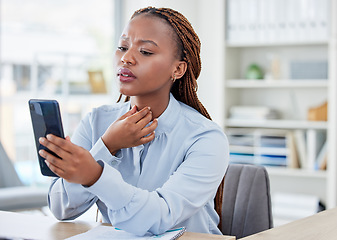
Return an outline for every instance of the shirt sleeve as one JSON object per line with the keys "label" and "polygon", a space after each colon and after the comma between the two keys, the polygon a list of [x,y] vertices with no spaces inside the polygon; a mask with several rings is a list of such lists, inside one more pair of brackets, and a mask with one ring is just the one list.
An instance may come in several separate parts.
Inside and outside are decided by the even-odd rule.
{"label": "shirt sleeve", "polygon": [[[51,184],[48,195],[48,204],[51,211],[58,220],[69,220],[74,219],[81,215],[91,207],[98,199],[96,195],[87,190],[88,189],[79,184],[70,183],[61,178],[54,178]],[[98,140],[92,148],[90,119],[90,114],[88,114],[82,121],[74,133],[72,140],[72,142],[89,150],[96,160],[99,159],[104,159],[107,161],[119,161],[119,159],[111,154],[106,147],[101,139]]]}
{"label": "shirt sleeve", "polygon": [[110,221],[114,226],[139,235],[143,235],[148,231],[155,234],[159,234],[177,225],[190,217],[207,204],[208,202],[213,200],[228,165],[229,156],[228,151],[228,143],[224,134],[220,131],[210,131],[190,140],[193,142],[187,142],[188,150],[185,159],[175,172],[162,187],[152,192],[138,188],[126,183],[119,172],[101,160],[101,163],[104,167],[102,174],[98,181],[86,189],[106,204]]}

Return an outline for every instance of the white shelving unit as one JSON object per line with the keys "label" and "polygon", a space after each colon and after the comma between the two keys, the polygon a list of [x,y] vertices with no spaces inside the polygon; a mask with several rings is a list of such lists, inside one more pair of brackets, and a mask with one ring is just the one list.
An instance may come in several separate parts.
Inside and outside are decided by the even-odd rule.
{"label": "white shelving unit", "polygon": [[[324,202],[327,208],[337,207],[337,204],[337,88],[337,2],[333,0],[328,0],[328,35],[325,39],[301,38],[297,41],[295,34],[293,39],[282,39],[281,34],[278,39],[265,41],[261,37],[254,40],[246,39],[242,41],[234,40],[230,36],[230,30],[227,28],[225,43],[225,101],[223,105],[225,109],[224,125],[225,129],[229,128],[278,129],[293,131],[300,130],[306,132],[325,132],[328,145],[328,159],[326,171],[310,169],[296,169],[276,167],[268,168],[271,182],[271,192],[280,191],[316,195]],[[293,79],[291,65],[295,61],[326,61],[328,68],[327,78],[307,79]],[[230,115],[230,109],[234,106],[265,106],[276,110],[281,114],[278,119],[255,120],[249,119],[233,119]],[[326,100],[328,104],[328,121],[307,121],[307,109],[322,105]],[[258,64],[264,71],[274,76],[270,79],[245,79],[245,73],[248,67],[252,63]],[[234,15],[231,11],[230,4],[241,4],[231,0],[227,0],[225,5],[226,21],[227,27],[232,23]],[[253,7],[256,2],[248,4],[247,8]],[[311,155],[318,153],[309,149]],[[259,31],[259,25],[252,30]],[[292,1],[287,1],[287,4],[292,4]],[[316,156],[309,156],[313,160]]]}

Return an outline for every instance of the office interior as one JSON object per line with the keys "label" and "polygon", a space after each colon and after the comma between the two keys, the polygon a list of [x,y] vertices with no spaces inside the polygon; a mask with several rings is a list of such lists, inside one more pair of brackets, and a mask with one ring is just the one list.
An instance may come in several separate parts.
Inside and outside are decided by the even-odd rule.
{"label": "office interior", "polygon": [[[21,211],[33,214],[51,215],[44,201],[39,205],[36,197],[32,200],[37,206],[32,205],[10,210],[9,201],[19,201],[35,192],[38,196],[47,194],[50,179],[40,174],[28,105],[29,98],[56,99],[60,104],[65,134],[70,136],[80,121],[93,107],[116,102],[119,96],[113,69],[113,57],[121,31],[134,11],[140,8],[151,6],[173,8],[184,14],[191,22],[201,41],[202,72],[198,80],[198,95],[215,122],[221,126],[229,139],[231,163],[257,164],[265,166],[269,175],[273,209],[274,225],[278,226],[316,213],[322,210],[337,207],[337,149],[337,111],[337,9],[335,0],[154,0],[65,0],[59,1],[47,0],[1,0],[0,59],[1,63],[0,96],[0,180],[0,210]],[[95,221],[96,208],[80,217],[89,221]]]}

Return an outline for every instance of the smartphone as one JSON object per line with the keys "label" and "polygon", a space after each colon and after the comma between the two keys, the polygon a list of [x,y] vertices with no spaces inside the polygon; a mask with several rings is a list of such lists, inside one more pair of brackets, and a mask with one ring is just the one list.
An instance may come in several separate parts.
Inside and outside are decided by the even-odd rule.
{"label": "smartphone", "polygon": [[54,173],[52,172],[46,164],[44,158],[39,155],[39,150],[43,149],[57,157],[60,157],[39,143],[39,137],[46,137],[46,135],[51,134],[64,138],[63,126],[62,125],[61,115],[58,102],[55,100],[30,99],[28,103],[29,103],[29,107],[32,123],[36,146],[39,163],[40,168],[42,175],[47,176],[59,177]]}

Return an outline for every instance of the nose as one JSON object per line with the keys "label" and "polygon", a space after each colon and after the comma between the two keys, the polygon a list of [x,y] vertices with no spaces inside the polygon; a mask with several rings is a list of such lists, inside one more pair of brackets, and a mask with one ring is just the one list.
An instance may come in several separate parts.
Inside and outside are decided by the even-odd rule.
{"label": "nose", "polygon": [[121,58],[121,62],[126,65],[133,65],[135,64],[135,60],[133,55],[131,51],[129,50],[125,52]]}

